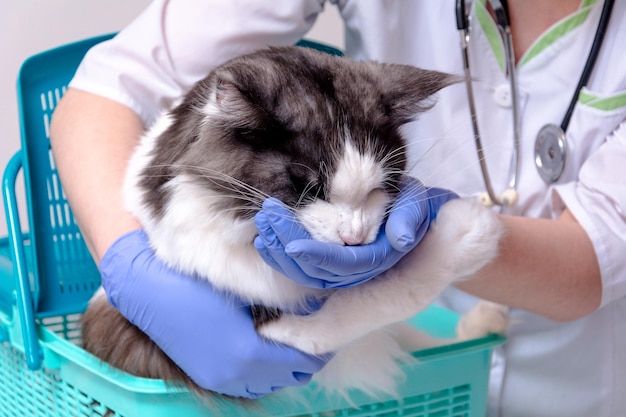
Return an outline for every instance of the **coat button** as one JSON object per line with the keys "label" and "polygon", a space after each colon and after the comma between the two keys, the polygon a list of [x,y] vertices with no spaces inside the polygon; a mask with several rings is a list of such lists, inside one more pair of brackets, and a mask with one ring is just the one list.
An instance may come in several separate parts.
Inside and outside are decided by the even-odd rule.
{"label": "coat button", "polygon": [[494,100],[499,106],[509,108],[512,106],[512,97],[511,92],[510,85],[506,84],[502,84],[495,89],[493,96]]}

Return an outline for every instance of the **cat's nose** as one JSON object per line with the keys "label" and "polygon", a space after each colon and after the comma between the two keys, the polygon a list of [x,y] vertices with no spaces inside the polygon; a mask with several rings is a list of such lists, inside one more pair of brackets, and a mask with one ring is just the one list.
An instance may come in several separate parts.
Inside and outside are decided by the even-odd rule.
{"label": "cat's nose", "polygon": [[345,233],[340,232],[339,235],[340,239],[344,242],[345,245],[352,246],[363,244],[365,241],[366,236],[362,233],[345,232]]}

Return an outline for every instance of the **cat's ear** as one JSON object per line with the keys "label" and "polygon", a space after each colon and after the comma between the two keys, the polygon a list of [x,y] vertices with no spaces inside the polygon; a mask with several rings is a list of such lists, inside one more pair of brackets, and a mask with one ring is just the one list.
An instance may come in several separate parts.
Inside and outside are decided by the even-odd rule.
{"label": "cat's ear", "polygon": [[211,85],[211,90],[209,94],[209,117],[214,125],[219,125],[221,129],[233,133],[235,137],[248,143],[268,143],[276,138],[274,134],[277,129],[274,117],[267,109],[266,99],[260,81],[254,78],[248,69],[244,71],[239,71],[235,74],[227,70],[217,71]]}
{"label": "cat's ear", "polygon": [[407,65],[393,64],[381,64],[383,68],[381,80],[382,98],[391,116],[400,123],[405,123],[415,118],[418,114],[431,108],[436,102],[434,95],[440,90],[453,84],[463,81],[461,76],[454,75],[436,71],[422,69]]}
{"label": "cat's ear", "polygon": [[231,119],[248,120],[248,117],[252,116],[254,112],[253,106],[244,90],[230,78],[218,73],[215,78],[212,88],[212,98],[214,106],[218,109],[220,115],[227,119]]}
{"label": "cat's ear", "polygon": [[233,128],[252,129],[259,127],[265,122],[268,115],[263,107],[260,99],[254,90],[254,84],[246,81],[240,73],[236,76],[229,71],[218,71],[215,72],[210,84],[209,99],[212,111],[211,116],[220,120],[228,126]]}
{"label": "cat's ear", "polygon": [[231,81],[220,77],[216,77],[214,87],[214,95],[215,105],[222,110],[236,110],[245,104],[245,98],[237,86]]}

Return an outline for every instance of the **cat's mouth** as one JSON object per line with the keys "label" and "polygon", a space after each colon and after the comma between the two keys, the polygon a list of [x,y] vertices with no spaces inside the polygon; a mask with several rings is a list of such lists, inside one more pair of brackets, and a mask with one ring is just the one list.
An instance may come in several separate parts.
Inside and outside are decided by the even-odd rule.
{"label": "cat's mouth", "polygon": [[300,209],[297,213],[298,220],[314,239],[325,242],[348,246],[364,245],[372,242],[376,239],[390,203],[390,197],[382,190],[370,194],[365,202],[359,202],[355,204],[351,202],[329,202],[318,200]]}

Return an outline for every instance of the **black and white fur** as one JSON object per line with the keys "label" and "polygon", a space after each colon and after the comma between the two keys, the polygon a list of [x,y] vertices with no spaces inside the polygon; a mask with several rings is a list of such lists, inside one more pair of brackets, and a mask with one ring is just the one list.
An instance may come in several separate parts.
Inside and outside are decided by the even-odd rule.
{"label": "black and white fur", "polygon": [[[451,283],[478,270],[496,256],[501,227],[495,215],[478,204],[460,198],[445,204],[423,242],[388,272],[361,285],[336,291],[306,288],[279,274],[259,257],[252,243],[257,233],[253,217],[268,196],[280,198],[315,239],[342,245],[371,243],[397,195],[399,182],[406,169],[406,143],[399,128],[434,104],[432,94],[458,80],[450,75],[403,65],[357,62],[297,47],[267,49],[228,62],[197,84],[174,109],[163,115],[143,137],[128,168],[125,196],[129,211],[140,220],[158,257],[175,269],[207,279],[214,287],[233,293],[257,306],[283,311],[279,318],[260,324],[258,331],[265,337],[315,355],[337,352],[327,366],[315,378],[320,385],[344,394],[355,388],[371,394],[392,393],[401,373],[400,362],[413,360],[410,353],[429,339],[401,322],[425,308]],[[85,347],[113,365],[138,375],[175,380],[195,386],[150,340],[108,305],[102,290],[94,296],[83,322]],[[484,307],[473,316],[460,338],[504,330],[507,321],[498,307]],[[305,316],[287,313],[301,310],[311,298],[326,300],[321,309]],[[150,352],[139,366],[127,358],[145,357]],[[127,354],[131,342],[135,354]]]}

